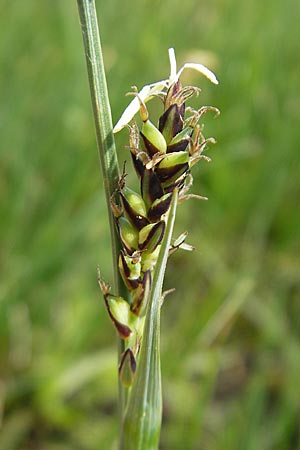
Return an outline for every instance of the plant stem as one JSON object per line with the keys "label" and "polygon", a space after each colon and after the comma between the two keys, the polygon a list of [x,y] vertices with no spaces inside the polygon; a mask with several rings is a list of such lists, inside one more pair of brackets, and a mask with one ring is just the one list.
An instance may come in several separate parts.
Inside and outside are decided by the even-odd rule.
{"label": "plant stem", "polygon": [[[108,210],[111,239],[114,270],[114,291],[126,298],[128,294],[124,287],[118,268],[118,258],[120,250],[120,244],[115,225],[110,205],[111,196],[115,191],[118,186],[119,174],[119,169],[114,138],[110,105],[109,100],[101,45],[95,4],[94,0],[77,0],[83,38],[87,68],[94,118],[98,150]],[[119,402],[121,421],[123,417],[126,392],[119,381]],[[119,338],[119,358],[124,349],[124,342]]]}
{"label": "plant stem", "polygon": [[[117,254],[116,249],[118,246],[118,239],[110,206],[110,197],[118,186],[119,172],[116,150],[112,129],[112,122],[110,105],[108,95],[104,66],[98,26],[94,0],[78,0],[78,6],[81,24],[87,67],[90,89],[96,132],[98,149],[108,210],[113,249],[113,255]],[[115,281],[118,277],[118,269],[116,266]]]}

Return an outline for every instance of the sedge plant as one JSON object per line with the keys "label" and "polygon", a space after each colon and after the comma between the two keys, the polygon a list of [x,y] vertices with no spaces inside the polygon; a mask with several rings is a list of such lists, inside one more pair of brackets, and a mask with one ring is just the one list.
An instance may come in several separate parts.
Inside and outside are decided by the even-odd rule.
{"label": "sedge plant", "polygon": [[[174,49],[169,49],[170,77],[145,86],[140,91],[134,86],[130,94],[134,97],[113,130],[94,0],[78,0],[78,4],[84,42],[99,154],[110,221],[114,267],[114,289],[102,279],[99,271],[98,280],[108,314],[117,332],[119,339],[119,352],[120,450],[158,450],[162,413],[162,401],[160,355],[160,317],[162,304],[167,293],[162,290],[168,257],[178,249],[193,250],[185,241],[187,233],[183,233],[175,240],[172,236],[178,204],[192,197],[207,199],[189,192],[193,180],[191,170],[196,163],[209,160],[205,152],[208,143],[215,143],[214,139],[204,137],[199,120],[209,110],[219,113],[217,108],[206,106],[195,109],[185,106],[188,99],[199,94],[200,88],[193,86],[182,86],[180,79],[183,70],[192,69],[204,75],[214,84],[218,83],[214,74],[202,64],[187,63],[177,71]],[[137,193],[127,185],[125,169],[120,173],[113,134],[126,127],[129,131],[129,154],[140,188]],[[150,118],[146,103],[153,98],[161,99],[162,111],[157,124]]]}

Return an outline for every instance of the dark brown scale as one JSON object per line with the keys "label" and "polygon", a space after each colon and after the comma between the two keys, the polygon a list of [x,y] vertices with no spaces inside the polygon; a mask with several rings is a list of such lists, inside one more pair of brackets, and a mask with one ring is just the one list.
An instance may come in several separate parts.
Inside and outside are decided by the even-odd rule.
{"label": "dark brown scale", "polygon": [[179,191],[184,187],[186,178],[189,172],[186,172],[178,179],[174,182],[171,182],[169,185],[168,182],[164,184],[164,192],[167,193],[172,193],[176,187],[177,189],[178,187]]}
{"label": "dark brown scale", "polygon": [[126,262],[126,261],[123,250],[120,253],[120,258],[122,265],[123,272],[121,271],[122,278],[126,286],[130,291],[137,288],[142,279],[139,278],[129,279],[130,274],[130,270]]}
{"label": "dark brown scale", "polygon": [[164,200],[158,203],[154,206],[151,206],[148,213],[148,218],[151,222],[155,222],[161,219],[161,216],[167,212],[170,206],[172,198],[171,194],[169,197],[168,197]]}
{"label": "dark brown scale", "polygon": [[142,138],[144,143],[145,149],[149,156],[152,157],[157,153],[160,151],[157,147],[152,144],[142,132],[140,132],[140,134]]}
{"label": "dark brown scale", "polygon": [[179,108],[177,104],[172,104],[159,119],[159,130],[162,132],[168,144],[179,132],[181,132],[183,128],[183,121],[179,111]]}
{"label": "dark brown scale", "polygon": [[141,190],[142,196],[146,204],[149,206],[157,199],[162,197],[164,193],[159,179],[152,169],[145,169],[141,181]]}
{"label": "dark brown scale", "polygon": [[179,112],[182,119],[183,120],[184,120],[185,108],[185,103],[184,103],[180,105],[179,108]]}
{"label": "dark brown scale", "polygon": [[[143,250],[154,251],[156,248],[160,243],[163,237],[165,229],[165,223],[164,221],[160,221],[155,224],[149,233],[145,241],[140,244],[139,245],[140,250]],[[149,248],[149,245],[151,242],[155,234],[158,236],[154,243]]]}
{"label": "dark brown scale", "polygon": [[130,204],[127,200],[125,196],[124,196],[121,191],[120,195],[122,200],[123,207],[126,215],[128,219],[132,224],[135,227],[139,230],[141,229],[149,223],[148,219],[145,217],[136,213],[136,211],[132,208]]}
{"label": "dark brown scale", "polygon": [[140,178],[142,176],[145,169],[143,162],[137,157],[136,156],[136,155],[131,152],[131,155],[134,167],[137,174]]}
{"label": "dark brown scale", "polygon": [[121,361],[119,367],[119,376],[121,373],[125,362],[129,356],[130,367],[133,374],[134,374],[136,370],[136,361],[133,353],[131,349],[129,347],[124,353],[121,359]]}
{"label": "dark brown scale", "polygon": [[165,109],[166,111],[171,104],[172,104],[172,100],[174,96],[176,96],[179,92],[181,88],[181,84],[179,80],[176,81],[178,82],[173,83],[169,88],[166,95],[165,102]]}
{"label": "dark brown scale", "polygon": [[182,140],[174,144],[170,145],[168,145],[167,149],[167,153],[171,153],[175,152],[184,151],[186,150],[187,146],[189,143],[188,139],[182,139]]}
{"label": "dark brown scale", "polygon": [[116,328],[119,333],[119,334],[122,339],[125,339],[129,337],[131,333],[131,329],[128,326],[121,323],[117,321],[111,312],[108,301],[108,296],[115,297],[110,295],[112,294],[106,294],[105,293],[104,298],[108,313]]}
{"label": "dark brown scale", "polygon": [[169,180],[177,175],[179,177],[190,168],[188,163],[183,163],[167,168],[158,168],[156,169],[156,173],[161,182],[163,183]]}
{"label": "dark brown scale", "polygon": [[124,249],[126,253],[130,256],[136,251],[136,248],[130,247],[128,243],[127,243],[125,239],[123,239],[121,231],[118,220],[115,221],[115,222],[118,234]]}
{"label": "dark brown scale", "polygon": [[130,270],[127,264],[124,253],[123,251],[120,251],[120,257],[122,264],[123,270],[126,277],[127,279],[130,275]]}
{"label": "dark brown scale", "polygon": [[147,270],[144,275],[143,279],[139,286],[140,288],[137,295],[135,297],[134,301],[131,306],[130,308],[133,313],[137,315],[139,315],[143,306],[145,307],[147,305],[142,305],[145,299],[145,294],[148,289],[150,289],[151,285],[151,275],[150,270]]}

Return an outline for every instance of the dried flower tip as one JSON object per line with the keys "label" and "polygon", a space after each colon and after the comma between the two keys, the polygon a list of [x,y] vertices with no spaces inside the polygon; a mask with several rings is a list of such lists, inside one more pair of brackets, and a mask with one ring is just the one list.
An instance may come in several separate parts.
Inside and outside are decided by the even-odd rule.
{"label": "dried flower tip", "polygon": [[161,298],[160,302],[161,306],[162,306],[164,302],[166,297],[174,292],[175,292],[176,289],[174,288],[170,288],[172,289],[169,289],[163,292]]}
{"label": "dried flower tip", "polygon": [[157,153],[153,155],[152,159],[151,159],[145,164],[146,169],[153,169],[163,158],[164,160],[165,155],[160,153]]}
{"label": "dried flower tip", "polygon": [[139,131],[137,123],[135,119],[132,120],[132,125],[128,125],[127,123],[127,126],[129,130],[129,136],[130,148],[133,149],[138,150],[139,146]]}
{"label": "dried flower tip", "polygon": [[181,89],[172,97],[171,102],[171,103],[175,103],[179,105],[180,106],[184,105],[184,104],[187,100],[195,95],[197,96],[200,94],[201,90],[200,88],[192,86],[185,86],[185,87]]}
{"label": "dried flower tip", "polygon": [[97,277],[98,283],[102,293],[104,296],[110,293],[111,287],[109,284],[107,284],[102,280],[100,270],[98,266],[97,271]]}
{"label": "dried flower tip", "polygon": [[186,195],[181,195],[179,199],[179,202],[182,203],[184,201],[191,199],[191,198],[199,200],[203,200],[207,201],[208,199],[208,197],[202,196],[195,194],[188,194]]}
{"label": "dried flower tip", "polygon": [[194,128],[202,116],[208,112],[208,111],[212,111],[215,112],[215,118],[219,116],[220,115],[220,111],[218,108],[210,106],[203,106],[198,110],[196,110],[196,111],[191,108],[190,107],[188,111],[193,113],[192,117],[189,118],[190,121],[189,126]]}

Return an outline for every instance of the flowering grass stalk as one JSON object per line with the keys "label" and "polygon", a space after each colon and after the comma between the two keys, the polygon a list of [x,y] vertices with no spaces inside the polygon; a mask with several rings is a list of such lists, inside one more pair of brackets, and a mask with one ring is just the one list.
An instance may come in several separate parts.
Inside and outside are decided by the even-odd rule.
{"label": "flowering grass stalk", "polygon": [[[98,23],[94,0],[78,0],[78,8],[82,32],[88,75],[93,111],[100,164],[103,180],[109,219],[113,261],[114,269],[114,290],[125,298],[128,294],[124,286],[118,267],[118,257],[120,249],[120,240],[115,226],[114,219],[110,205],[110,200],[117,187],[120,175],[114,138],[110,105],[108,95]],[[119,403],[121,424],[125,405],[126,391],[121,383],[119,383]],[[119,356],[124,352],[124,341],[118,338]]]}
{"label": "flowering grass stalk", "polygon": [[[115,274],[115,293],[111,293],[111,287],[99,276],[99,283],[108,313],[119,335],[121,343],[119,365],[121,416],[121,429],[120,450],[154,450],[158,448],[162,414],[161,375],[160,370],[160,311],[164,298],[163,283],[168,257],[179,248],[189,250],[194,249],[185,243],[186,233],[181,234],[172,244],[172,236],[177,204],[192,197],[204,198],[188,193],[192,183],[191,168],[199,161],[209,159],[204,152],[208,143],[215,143],[213,138],[204,139],[199,120],[209,109],[219,113],[215,107],[203,106],[197,110],[186,107],[186,101],[200,92],[199,88],[192,86],[182,86],[180,80],[181,73],[186,69],[196,70],[217,84],[217,79],[211,71],[201,64],[187,63],[177,72],[174,49],[169,50],[171,71],[169,78],[143,87],[140,91],[134,87],[131,93],[134,97],[114,128],[115,133],[127,126],[129,130],[130,151],[131,159],[139,181],[140,191],[136,193],[127,186],[125,168],[120,177],[112,132],[112,126],[95,11],[93,0],[78,0],[79,9],[85,46],[99,151],[110,218],[115,266],[118,270]],[[163,110],[156,126],[151,120],[145,103],[155,97],[161,98]],[[136,115],[140,116],[140,128],[135,119]],[[122,282],[125,287],[125,296],[121,290]]]}

